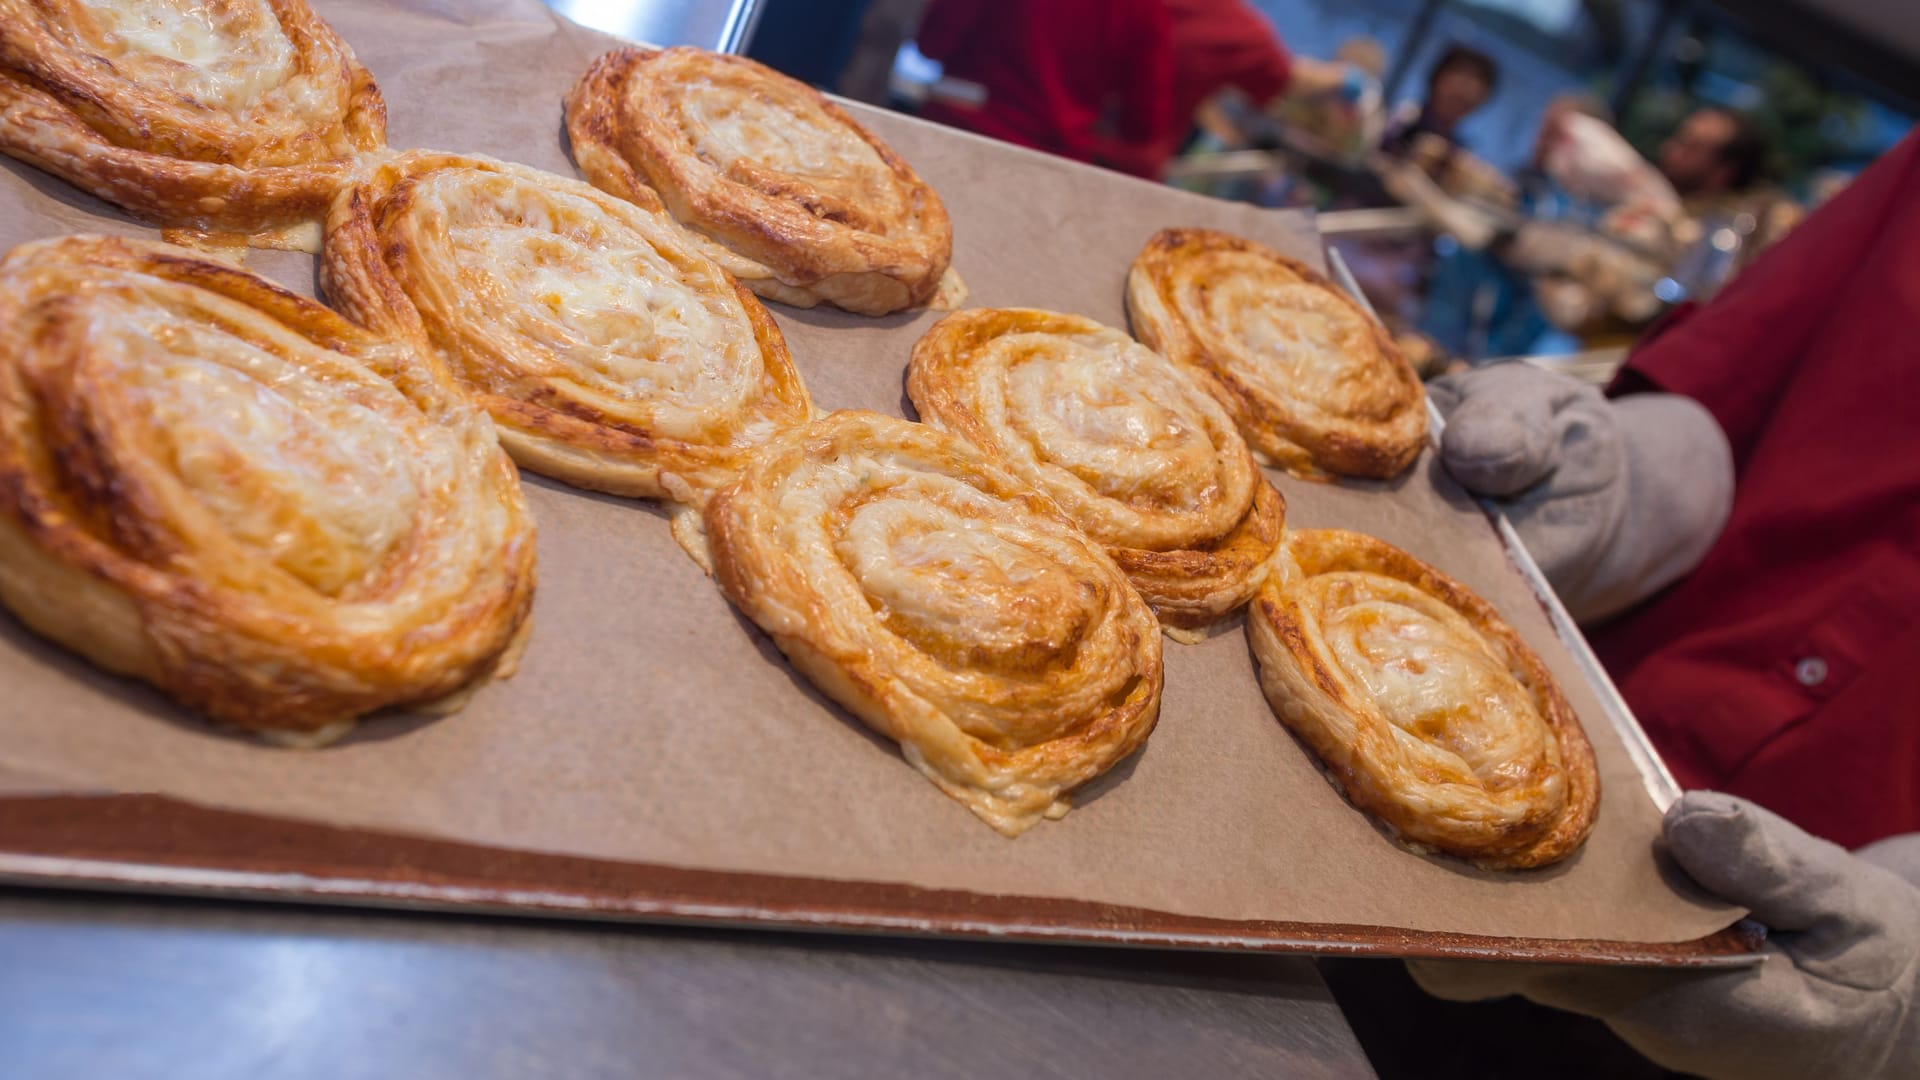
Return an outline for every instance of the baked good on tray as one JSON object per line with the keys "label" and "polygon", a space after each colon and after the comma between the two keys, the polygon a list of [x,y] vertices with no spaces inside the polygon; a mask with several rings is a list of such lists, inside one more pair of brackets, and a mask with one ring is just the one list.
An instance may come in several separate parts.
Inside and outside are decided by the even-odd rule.
{"label": "baked good on tray", "polygon": [[867,412],[841,411],[775,437],[758,453],[738,483],[715,496],[705,511],[718,582],[731,603],[762,628],[817,688],[898,744],[910,765],[997,830],[1010,837],[1069,809],[1068,793],[1121,761],[1145,740],[1157,720],[1162,684],[1161,636],[1152,612],[1111,560],[1046,498],[965,441],[923,425]]}
{"label": "baked good on tray", "polygon": [[924,422],[960,435],[985,450],[1006,468],[1051,496],[1086,533],[1103,545],[1168,627],[1191,630],[1205,626],[1244,605],[1264,579],[1284,525],[1285,502],[1263,476],[1229,416],[1203,385],[1207,377],[1181,368],[1112,328],[1079,316],[1029,309],[972,309],[947,316],[930,328],[914,347],[907,380],[908,394]]}
{"label": "baked good on tray", "polygon": [[235,726],[320,741],[342,734],[356,717],[384,707],[458,701],[463,692],[511,669],[529,612],[535,579],[534,529],[514,471],[485,416],[440,381],[414,349],[361,330],[327,309],[233,267],[168,244],[78,235],[24,245],[0,259],[0,600],[28,626],[110,670],[144,679],[200,713]]}
{"label": "baked good on tray", "polygon": [[1426,443],[1428,421],[1423,385],[1384,328],[1353,299],[1311,267],[1252,241],[1207,229],[1165,229],[1154,236],[1131,265],[1126,295],[1133,331],[1141,341],[1171,359],[1207,371],[1250,445],[1274,464],[1300,477],[1347,476],[1389,478],[1404,472]]}
{"label": "baked good on tray", "polygon": [[349,48],[302,0],[87,2],[79,0],[0,0],[0,151],[47,171],[152,223],[243,233],[319,218],[351,172],[357,154],[384,146],[385,110],[377,86]]}
{"label": "baked good on tray", "polygon": [[1540,659],[1486,601],[1418,559],[1375,538],[1341,530],[1290,531],[1274,569],[1249,610],[1248,631],[1264,692],[1279,719],[1312,750],[1349,799],[1404,839],[1491,868],[1523,868],[1553,863],[1577,851],[1594,825],[1600,791],[1594,755],[1578,720]]}
{"label": "baked good on tray", "polygon": [[951,262],[951,224],[939,196],[881,140],[818,91],[749,59],[686,47],[659,50],[623,48],[600,57],[573,88],[566,102],[566,122],[575,161],[589,181],[607,191],[649,206],[658,194],[677,221],[718,243],[724,265],[758,295],[805,308],[823,301],[853,312],[877,316],[933,299]]}
{"label": "baked good on tray", "polygon": [[417,151],[387,160],[340,198],[328,218],[322,264],[322,287],[333,304],[365,326],[413,342],[470,391],[496,420],[502,442],[523,467],[582,487],[628,496],[666,498],[693,506],[736,475],[751,447],[777,430],[809,420],[813,407],[778,329],[761,304],[699,250],[670,219],[577,181],[490,159]]}

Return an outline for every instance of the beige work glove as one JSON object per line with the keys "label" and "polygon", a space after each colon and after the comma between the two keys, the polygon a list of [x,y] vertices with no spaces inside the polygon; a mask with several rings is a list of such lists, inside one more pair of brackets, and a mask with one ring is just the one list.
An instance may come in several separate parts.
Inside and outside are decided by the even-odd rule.
{"label": "beige work glove", "polygon": [[1519,994],[1542,1004],[1599,1018],[1637,1050],[1666,1067],[1724,1080],[1909,1080],[1920,1075],[1920,833],[1885,841],[1854,855],[1803,832],[1777,815],[1738,798],[1708,791],[1687,794],[1668,811],[1663,831],[1677,864],[1708,890],[1749,909],[1771,931],[1763,963],[1747,969],[1691,972],[1473,962],[1408,961],[1414,979],[1429,992],[1452,1001],[1474,1001]]}
{"label": "beige work glove", "polygon": [[1676,395],[1640,393],[1609,402],[1597,388],[1523,362],[1493,364],[1433,381],[1428,392],[1446,420],[1440,451],[1446,469],[1471,492],[1495,498],[1573,617],[1584,624],[1612,616],[1671,583],[1696,566],[1723,528],[1732,505],[1734,479],[1731,451],[1716,421],[1696,401]]}

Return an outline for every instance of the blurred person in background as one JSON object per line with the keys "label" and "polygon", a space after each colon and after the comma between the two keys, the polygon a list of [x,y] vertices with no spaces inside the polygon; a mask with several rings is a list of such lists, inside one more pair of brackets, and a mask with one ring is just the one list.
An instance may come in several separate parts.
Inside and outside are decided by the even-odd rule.
{"label": "blurred person in background", "polygon": [[920,52],[941,64],[948,78],[979,86],[984,96],[977,106],[936,99],[920,110],[925,118],[1011,143],[1144,176],[1157,176],[1157,161],[1147,148],[1156,147],[1171,124],[1174,65],[1170,12],[1166,0],[932,0],[925,12],[915,39]]}
{"label": "blurred person in background", "polygon": [[1239,145],[1246,136],[1220,98],[1225,91],[1257,110],[1269,110],[1284,98],[1360,98],[1367,75],[1351,64],[1292,56],[1267,18],[1244,0],[931,0],[915,41],[922,54],[941,63],[945,77],[977,86],[983,94],[978,104],[934,100],[920,111],[928,119],[1028,147],[1156,180],[1191,137],[1197,122],[1222,145]]}
{"label": "blurred person in background", "polygon": [[1421,103],[1404,103],[1389,120],[1382,147],[1387,153],[1410,156],[1425,136],[1448,150],[1461,146],[1457,127],[1490,99],[1498,85],[1498,67],[1492,58],[1481,51],[1456,43],[1448,47],[1429,70],[1426,97]]}
{"label": "blurred person in background", "polygon": [[1601,111],[1564,96],[1548,105],[1527,180],[1521,185],[1520,214],[1463,202],[1412,165],[1383,157],[1375,163],[1388,189],[1457,241],[1464,254],[1438,271],[1422,329],[1456,351],[1473,353],[1466,319],[1482,289],[1495,293],[1483,356],[1535,352],[1550,336],[1550,327],[1590,348],[1624,343],[1675,301],[1708,298],[1799,218],[1764,178],[1771,150],[1763,133],[1747,117],[1713,105],[1696,110],[1663,144],[1656,162],[1643,159],[1607,121]]}
{"label": "blurred person in background", "polygon": [[1149,153],[1161,169],[1198,135],[1207,150],[1240,149],[1252,143],[1261,117],[1279,114],[1288,107],[1315,111],[1334,103],[1357,104],[1366,94],[1384,62],[1377,44],[1366,38],[1349,41],[1331,61],[1293,55],[1270,20],[1244,0],[1166,0],[1172,19],[1174,78],[1171,124]]}
{"label": "blurred person in background", "polygon": [[1549,180],[1600,209],[1593,227],[1548,229],[1531,236],[1521,229],[1504,241],[1503,259],[1538,276],[1543,287],[1535,290],[1552,321],[1569,331],[1588,335],[1631,332],[1645,325],[1669,303],[1709,297],[1798,220],[1797,211],[1766,181],[1772,150],[1765,133],[1746,115],[1711,104],[1695,110],[1661,145],[1653,163],[1641,158],[1610,125],[1576,111],[1561,112],[1542,130],[1542,168]]}
{"label": "blurred person in background", "polygon": [[[1435,382],[1432,398],[1446,416],[1441,461],[1470,490],[1499,500],[1681,785],[1731,794],[1689,793],[1666,817],[1669,852],[1709,890],[1748,908],[1772,930],[1761,966],[1722,972],[1641,972],[1507,965],[1409,965],[1428,990],[1461,1001],[1516,995],[1599,1018],[1657,1063],[1709,1077],[1766,1080],[1819,1076],[1893,1080],[1920,1075],[1920,456],[1920,199],[1920,133],[1913,133],[1705,305],[1684,305],[1632,354],[1608,394],[1523,363],[1498,364]],[[1739,177],[1721,151],[1731,125],[1712,121],[1670,147],[1729,190]]]}
{"label": "blurred person in background", "polygon": [[1715,198],[1752,189],[1767,164],[1768,144],[1756,124],[1743,114],[1718,106],[1705,106],[1694,111],[1659,147],[1657,162],[1659,169],[1682,199]]}

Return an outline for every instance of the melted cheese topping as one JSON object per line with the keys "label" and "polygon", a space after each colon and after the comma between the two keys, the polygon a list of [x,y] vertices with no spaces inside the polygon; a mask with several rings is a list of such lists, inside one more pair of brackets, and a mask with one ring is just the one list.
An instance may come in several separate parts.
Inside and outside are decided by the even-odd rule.
{"label": "melted cheese topping", "polygon": [[1429,782],[1472,783],[1496,793],[1536,783],[1553,774],[1558,764],[1557,745],[1532,696],[1479,634],[1457,612],[1408,584],[1373,573],[1339,573],[1317,576],[1305,586],[1325,615],[1320,629],[1342,671],[1356,682],[1394,730],[1404,751]]}
{"label": "melted cheese topping", "polygon": [[42,23],[56,40],[79,56],[37,58],[37,62],[77,68],[95,83],[83,95],[118,140],[169,155],[252,167],[293,165],[351,153],[357,146],[344,124],[353,106],[353,86],[342,74],[351,56],[324,28],[298,45],[266,0],[122,0],[102,2],[50,4]]}
{"label": "melted cheese topping", "polygon": [[885,164],[874,150],[852,130],[814,109],[796,110],[756,94],[739,92],[737,87],[708,80],[687,84],[679,104],[694,130],[693,143],[696,152],[722,169],[743,157],[785,173],[820,178],[850,178],[871,171],[886,172]]}
{"label": "melted cheese topping", "polygon": [[954,363],[959,398],[979,418],[1015,471],[1050,493],[1082,527],[1104,543],[1155,551],[1196,547],[1228,534],[1248,515],[1259,477],[1227,413],[1175,366],[1119,332],[1090,325],[1076,333],[1016,330],[993,337]]}
{"label": "melted cheese topping", "polygon": [[146,348],[144,358],[123,347],[101,350],[102,364],[152,426],[149,436],[169,453],[176,476],[228,535],[320,592],[333,596],[367,576],[408,533],[419,504],[416,478],[403,440],[382,415],[340,394],[315,376],[243,340],[178,320],[157,319],[129,328]]}
{"label": "melted cheese topping", "polygon": [[533,585],[533,529],[516,478],[487,417],[447,389],[412,348],[360,332],[333,313],[223,264],[163,244],[101,237],[71,237],[22,245],[0,262],[0,475],[0,509],[29,525],[32,550],[9,549],[9,565],[53,586],[4,596],[33,626],[110,669],[143,677],[200,712],[238,726],[338,734],[344,721],[387,706],[443,698],[494,671],[524,623]]}
{"label": "melted cheese topping", "polygon": [[758,404],[766,391],[767,367],[745,310],[725,273],[690,249],[669,222],[564,181],[546,186],[518,176],[445,168],[418,181],[406,220],[386,226],[409,238],[409,295],[465,378],[498,394],[525,398],[536,386],[621,427],[695,443],[746,446],[765,438],[777,425]]}
{"label": "melted cheese topping", "polygon": [[982,528],[978,520],[939,505],[887,499],[860,504],[839,534],[836,548],[872,603],[883,613],[888,626],[925,652],[958,664],[998,668],[1026,666],[1021,662],[1055,657],[1068,647],[1090,614],[1068,570],[1036,547],[1034,535],[1016,528]]}
{"label": "melted cheese topping", "polygon": [[247,3],[220,3],[186,0],[174,3],[124,0],[87,6],[102,33],[92,43],[102,54],[126,64],[137,76],[148,73],[169,79],[176,92],[239,115],[290,77],[295,61],[294,47],[264,0]]}
{"label": "melted cheese topping", "polygon": [[1067,810],[1063,795],[1112,766],[1145,740],[1157,716],[1162,679],[1159,633],[1152,612],[1098,548],[1028,487],[959,439],[925,426],[869,413],[839,412],[778,436],[757,454],[739,483],[707,508],[717,576],[728,597],[773,637],[819,686],[901,745],[904,758],[945,791],[1008,836]]}
{"label": "melted cheese topping", "polygon": [[1115,570],[1064,521],[1040,517],[978,486],[968,474],[972,458],[947,459],[879,448],[804,462],[776,480],[770,498],[781,510],[774,543],[794,553],[804,577],[829,605],[830,619],[851,629],[894,674],[943,710],[968,735],[1004,749],[1036,745],[1109,708],[1140,670],[1131,652],[1140,642],[1127,636],[1130,611],[1145,612]]}
{"label": "melted cheese topping", "polygon": [[[377,374],[220,295],[142,275],[96,271],[87,283],[62,289],[52,277],[45,284],[49,297],[35,309],[36,336],[63,341],[62,347],[23,357],[27,377],[73,405],[76,430],[55,433],[91,448],[123,508],[115,516],[121,545],[145,558],[239,590],[278,592],[289,586],[347,603],[383,604],[398,575],[407,575],[413,599],[431,608],[457,600],[479,558],[512,526],[512,509],[487,494],[498,476],[497,451],[481,417],[466,411],[432,420]],[[444,522],[473,508],[471,532],[448,529]],[[371,607],[353,619],[377,619],[390,609]]]}
{"label": "melted cheese topping", "polygon": [[1407,840],[1495,868],[1538,867],[1564,858],[1582,843],[1594,824],[1600,786],[1591,749],[1547,668],[1484,601],[1406,553],[1365,535],[1338,530],[1292,529],[1249,616],[1248,630],[1264,693],[1278,718],[1308,745],[1351,800]]}
{"label": "melted cheese topping", "polygon": [[833,218],[882,235],[902,223],[908,211],[902,191],[891,169],[860,133],[821,110],[810,100],[770,97],[765,88],[727,68],[708,78],[677,84],[669,107],[676,110],[692,152],[721,172],[770,196],[796,198],[818,216]]}
{"label": "melted cheese topping", "polygon": [[92,293],[78,345],[79,369],[70,376],[99,394],[86,399],[90,427],[109,447],[117,465],[133,470],[164,469],[153,478],[168,496],[152,503],[165,522],[149,522],[184,542],[181,552],[245,551],[239,563],[211,572],[243,574],[256,563],[270,564],[325,596],[351,596],[355,587],[375,578],[392,551],[413,533],[425,486],[459,467],[458,459],[421,446],[425,420],[389,383],[326,358],[326,353],[288,335],[246,333],[238,328],[258,323],[247,309],[210,294],[135,279]]}
{"label": "melted cheese topping", "polygon": [[1177,297],[1184,314],[1229,373],[1255,391],[1275,401],[1292,402],[1324,415],[1362,419],[1383,419],[1401,407],[1403,394],[1390,366],[1374,361],[1370,346],[1372,331],[1364,316],[1320,286],[1300,281],[1285,269],[1252,253],[1223,252],[1210,255],[1208,271],[1187,281]]}

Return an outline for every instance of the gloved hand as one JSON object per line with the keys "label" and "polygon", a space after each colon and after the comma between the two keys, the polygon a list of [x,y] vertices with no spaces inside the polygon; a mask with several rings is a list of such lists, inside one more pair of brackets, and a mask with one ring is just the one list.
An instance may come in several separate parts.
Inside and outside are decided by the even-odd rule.
{"label": "gloved hand", "polygon": [[1751,910],[1771,931],[1765,960],[1756,967],[1714,973],[1469,962],[1408,961],[1415,980],[1429,992],[1449,1000],[1470,1001],[1519,994],[1546,1005],[1599,1018],[1636,1049],[1658,1064],[1711,1078],[1758,1080],[1843,1077],[1853,1080],[1898,1080],[1920,1076],[1920,833],[1883,842],[1853,855],[1750,803],[1720,793],[1696,792],[1684,796],[1667,813],[1664,832],[1675,860],[1704,887]]}
{"label": "gloved hand", "polygon": [[1524,543],[1575,619],[1586,623],[1615,614],[1674,581],[1698,564],[1724,525],[1732,505],[1734,478],[1730,448],[1716,421],[1696,401],[1675,395],[1641,393],[1609,402],[1594,386],[1523,363],[1502,363],[1442,378],[1429,384],[1429,394],[1446,420],[1440,451],[1447,470],[1468,490],[1498,499]]}

